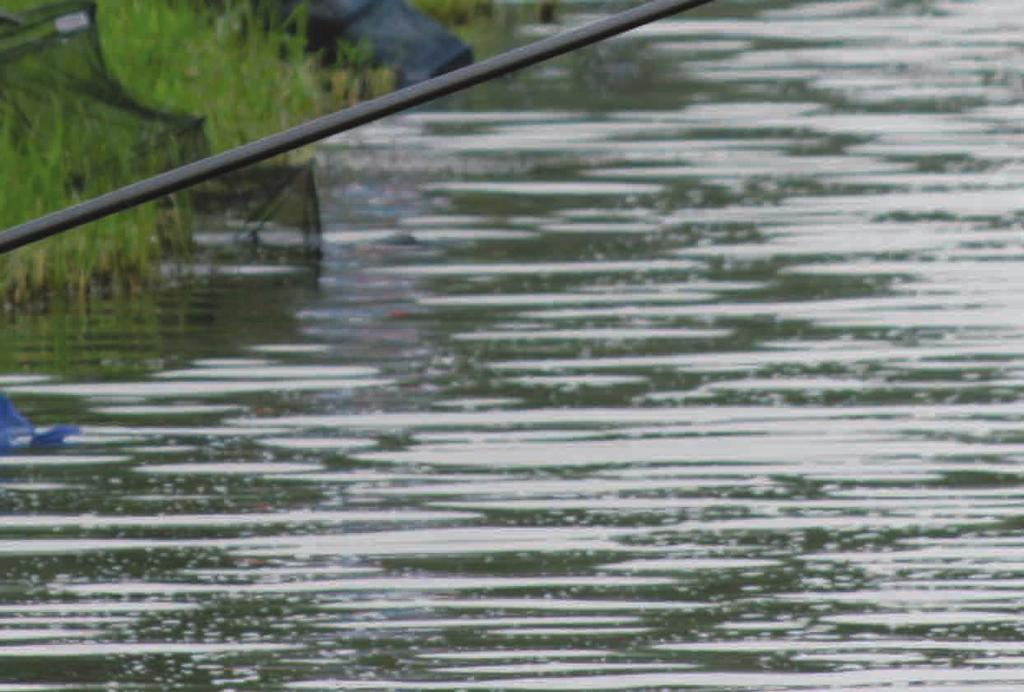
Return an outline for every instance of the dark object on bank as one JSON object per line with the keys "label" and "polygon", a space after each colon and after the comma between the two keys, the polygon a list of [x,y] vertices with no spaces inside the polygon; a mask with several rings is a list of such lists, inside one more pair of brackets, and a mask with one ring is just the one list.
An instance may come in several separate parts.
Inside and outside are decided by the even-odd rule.
{"label": "dark object on bank", "polygon": [[54,427],[44,431],[38,431],[13,404],[7,397],[0,395],[0,454],[7,452],[18,447],[42,447],[63,445],[69,436],[80,434],[80,429],[75,426],[62,425]]}
{"label": "dark object on bank", "polygon": [[538,18],[541,23],[552,23],[556,21],[557,15],[557,0],[542,0],[538,8]]}
{"label": "dark object on bank", "polygon": [[[467,65],[474,61],[471,49],[436,21],[408,5],[406,0],[309,0],[307,32],[311,51],[322,51],[326,59],[331,61],[337,58],[338,41],[345,41],[357,44],[366,42],[370,45],[376,62],[395,68],[400,86],[407,86]],[[288,16],[301,4],[302,0],[281,0],[283,15]]]}

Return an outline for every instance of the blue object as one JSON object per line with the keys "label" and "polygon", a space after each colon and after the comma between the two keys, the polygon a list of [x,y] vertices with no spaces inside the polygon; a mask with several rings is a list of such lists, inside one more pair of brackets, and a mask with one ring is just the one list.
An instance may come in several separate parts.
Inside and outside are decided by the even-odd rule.
{"label": "blue object", "polygon": [[[472,50],[442,25],[408,4],[407,0],[311,0],[307,7],[308,49],[322,54],[329,62],[337,58],[339,39],[355,44],[368,43],[377,62],[395,68],[400,86],[408,86],[469,64],[473,61]],[[287,17],[301,4],[300,0],[278,0],[282,16]]]}
{"label": "blue object", "polygon": [[18,447],[34,447],[57,446],[64,444],[67,437],[81,433],[77,426],[62,425],[54,427],[44,431],[38,431],[7,397],[0,395],[0,454]]}

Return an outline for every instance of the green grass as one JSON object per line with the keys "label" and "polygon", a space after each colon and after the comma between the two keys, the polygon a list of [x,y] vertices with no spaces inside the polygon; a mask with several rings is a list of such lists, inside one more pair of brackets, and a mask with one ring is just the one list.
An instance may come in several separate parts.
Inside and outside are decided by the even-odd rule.
{"label": "green grass", "polygon": [[[270,26],[248,0],[223,0],[216,8],[204,0],[98,0],[98,21],[107,66],[133,97],[147,106],[204,117],[208,147],[217,152],[391,88],[391,72],[367,66],[365,52],[345,51],[358,65],[327,70],[305,52],[301,33]],[[0,190],[0,226],[7,227],[92,196],[201,153],[195,136],[168,137],[165,127],[155,128],[114,108],[86,112],[96,101],[47,89],[47,75],[55,71],[46,58],[29,56],[9,65],[8,78],[27,80],[26,100],[18,105],[28,118],[0,109],[0,159],[7,174]],[[92,293],[132,291],[157,279],[162,258],[182,252],[190,243],[190,215],[186,204],[180,199],[150,204],[0,258],[0,297],[9,308],[64,295],[83,302]],[[40,5],[39,0],[4,0],[5,8],[17,11]],[[4,104],[15,101],[11,89],[4,89]],[[86,68],[73,62],[74,54],[62,69]]]}
{"label": "green grass", "polygon": [[303,32],[289,32],[276,25],[265,31],[266,21],[247,0],[222,0],[223,8],[211,8],[208,0],[99,0],[103,44],[112,70],[130,92],[144,96],[147,101],[205,117],[208,137],[214,150],[221,150],[289,126],[329,110],[356,103],[365,96],[391,88],[392,77],[387,70],[370,70],[368,53],[349,50],[345,54],[354,65],[332,70],[322,69],[316,57],[306,54]]}

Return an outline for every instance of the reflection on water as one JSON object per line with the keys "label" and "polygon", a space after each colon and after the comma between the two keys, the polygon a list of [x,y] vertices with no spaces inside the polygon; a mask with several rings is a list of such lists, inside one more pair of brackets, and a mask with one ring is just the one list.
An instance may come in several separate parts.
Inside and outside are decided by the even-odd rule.
{"label": "reflection on water", "polygon": [[[0,685],[300,689],[758,689],[1012,685],[1024,682],[1024,643],[1017,610],[1024,588],[1022,392],[1024,388],[1022,197],[1020,8],[1008,1],[844,2],[722,4],[461,97],[442,112],[417,112],[364,130],[352,145],[324,147],[327,254],[318,272],[236,267],[188,295],[169,292],[139,306],[98,308],[92,315],[25,319],[4,328],[0,384],[38,422],[81,420],[85,433],[73,449],[7,456],[0,465]],[[521,41],[550,30],[526,26]]]}

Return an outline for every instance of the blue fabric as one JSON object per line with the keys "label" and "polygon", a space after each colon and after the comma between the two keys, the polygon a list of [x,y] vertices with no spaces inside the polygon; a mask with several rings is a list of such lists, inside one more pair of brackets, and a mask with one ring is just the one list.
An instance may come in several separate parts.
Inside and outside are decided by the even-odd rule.
{"label": "blue fabric", "polygon": [[[469,64],[474,60],[472,50],[442,25],[408,4],[407,0],[311,0],[308,6],[307,30],[310,50],[322,52],[329,61],[335,59],[339,39],[357,43],[367,42],[372,49],[377,62],[395,68],[400,86],[407,86]],[[300,0],[279,0],[282,16],[289,16],[300,4]]]}
{"label": "blue fabric", "polygon": [[67,437],[81,433],[79,427],[63,425],[39,432],[24,416],[7,397],[0,395],[0,454],[18,447],[27,447],[58,446],[64,444]]}

